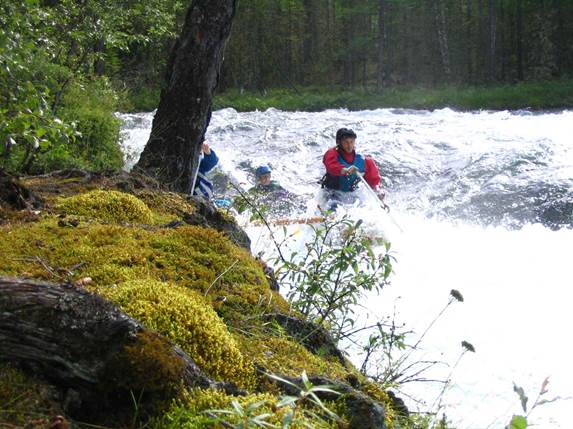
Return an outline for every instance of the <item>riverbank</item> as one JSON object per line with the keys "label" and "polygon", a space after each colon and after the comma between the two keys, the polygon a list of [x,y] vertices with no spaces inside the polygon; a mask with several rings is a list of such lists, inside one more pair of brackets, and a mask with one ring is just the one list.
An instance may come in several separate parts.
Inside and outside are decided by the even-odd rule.
{"label": "riverbank", "polygon": [[303,318],[271,285],[266,265],[250,253],[250,240],[228,212],[215,209],[201,200],[159,189],[154,182],[136,174],[96,174],[71,170],[21,180],[0,173],[0,235],[7,238],[0,241],[0,340],[9,347],[0,348],[0,403],[6,404],[0,412],[0,426],[39,429],[62,427],[152,428],[157,429],[239,427],[247,414],[250,428],[262,420],[266,427],[334,429],[391,429],[413,424],[402,401],[360,372],[344,356],[326,329]]}
{"label": "riverbank", "polygon": [[[402,87],[378,90],[374,89],[352,89],[325,87],[274,89],[256,92],[233,90],[217,95],[213,105],[215,110],[229,107],[241,111],[265,110],[271,107],[286,111],[320,111],[333,108],[345,108],[351,110],[367,110],[381,108],[406,108],[431,110],[449,107],[458,110],[549,110],[573,108],[573,79],[563,80],[532,82],[492,87],[472,87],[410,88]],[[156,108],[159,98],[159,91],[150,88],[129,94],[128,101],[123,111],[150,111]]]}
{"label": "riverbank", "polygon": [[292,90],[271,90],[265,93],[246,93],[241,94],[237,91],[229,92],[216,97],[214,105],[215,109],[231,107],[239,111],[266,110],[271,107],[287,111],[317,111],[333,108],[346,108],[350,110],[367,110],[379,108],[407,108],[432,110],[447,107],[459,110],[518,110],[522,109],[541,110],[549,110],[573,107],[573,80],[565,81],[526,83],[494,87],[482,87],[406,88],[390,89],[379,92],[370,89],[360,90],[304,89],[296,92]]}

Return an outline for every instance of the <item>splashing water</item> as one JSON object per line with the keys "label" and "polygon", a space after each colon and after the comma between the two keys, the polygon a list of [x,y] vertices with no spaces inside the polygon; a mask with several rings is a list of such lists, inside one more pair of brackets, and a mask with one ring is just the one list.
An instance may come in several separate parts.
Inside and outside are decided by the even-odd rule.
{"label": "splashing water", "polygon": [[[290,191],[309,202],[305,216],[314,213],[319,179],[323,176],[322,155],[333,143],[337,128],[352,128],[357,134],[357,152],[371,155],[381,168],[391,214],[404,232],[393,229],[389,234],[396,259],[391,284],[381,295],[368,297],[361,310],[364,317],[383,317],[398,309],[398,317],[419,336],[447,303],[450,289],[458,289],[465,297],[464,303],[454,303],[425,336],[414,358],[444,361],[452,366],[462,351],[461,341],[469,341],[477,351],[465,355],[453,372],[448,367],[437,365],[426,376],[443,380],[451,374],[452,382],[442,399],[449,417],[460,428],[504,428],[512,414],[522,413],[511,382],[524,386],[532,401],[546,376],[551,376],[550,395],[563,398],[534,410],[529,419],[540,428],[568,428],[573,383],[572,358],[566,335],[573,323],[573,313],[570,309],[573,293],[573,112],[542,113],[518,112],[455,112],[451,110],[423,111],[388,109],[354,112],[331,110],[316,113],[275,111],[239,113],[230,108],[214,112],[206,137],[220,157],[220,168],[246,189],[254,183],[253,170],[263,163],[273,168],[273,178]],[[121,115],[125,122],[125,150],[129,153],[128,168],[136,161],[149,135],[152,113]],[[436,382],[404,385],[404,394],[423,399],[422,410],[430,407],[443,387]],[[392,226],[380,223],[381,213],[372,208],[358,214],[367,224],[387,234]],[[260,228],[250,228],[254,253],[269,247],[260,237]],[[309,231],[303,226],[294,226],[291,232],[302,238]],[[354,352],[353,359],[358,364],[361,357]]]}

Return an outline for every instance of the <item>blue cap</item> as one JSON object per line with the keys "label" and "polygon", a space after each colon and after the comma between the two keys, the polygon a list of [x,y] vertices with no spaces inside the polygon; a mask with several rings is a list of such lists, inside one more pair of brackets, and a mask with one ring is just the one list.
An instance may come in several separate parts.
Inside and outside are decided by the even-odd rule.
{"label": "blue cap", "polygon": [[258,167],[255,172],[255,176],[258,178],[262,176],[263,175],[272,173],[271,172],[271,170],[267,165],[263,165]]}

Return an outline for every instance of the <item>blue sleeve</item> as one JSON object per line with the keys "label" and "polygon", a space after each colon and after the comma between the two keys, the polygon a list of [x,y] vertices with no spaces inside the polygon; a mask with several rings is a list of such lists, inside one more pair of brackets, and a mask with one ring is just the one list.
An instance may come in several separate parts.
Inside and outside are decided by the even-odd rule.
{"label": "blue sleeve", "polygon": [[199,168],[199,172],[203,174],[207,173],[214,168],[217,164],[219,159],[218,158],[214,150],[212,149],[211,148],[211,153],[208,155],[204,155],[200,163]]}

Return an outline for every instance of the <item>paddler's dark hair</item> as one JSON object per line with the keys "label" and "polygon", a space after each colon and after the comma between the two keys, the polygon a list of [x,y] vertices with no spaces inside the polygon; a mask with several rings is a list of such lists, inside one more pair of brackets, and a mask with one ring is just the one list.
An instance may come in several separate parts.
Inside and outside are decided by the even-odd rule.
{"label": "paddler's dark hair", "polygon": [[337,146],[341,144],[340,143],[343,139],[351,137],[352,138],[356,139],[357,135],[356,134],[353,130],[346,128],[341,128],[337,131],[336,136],[336,142]]}

